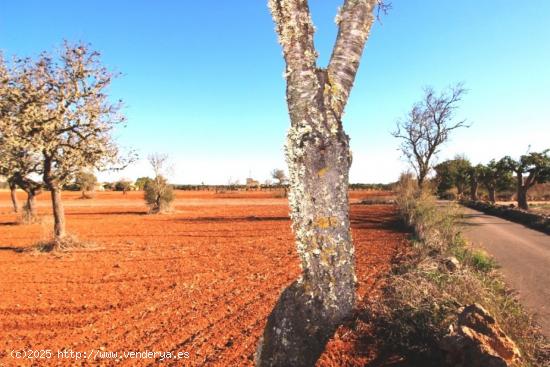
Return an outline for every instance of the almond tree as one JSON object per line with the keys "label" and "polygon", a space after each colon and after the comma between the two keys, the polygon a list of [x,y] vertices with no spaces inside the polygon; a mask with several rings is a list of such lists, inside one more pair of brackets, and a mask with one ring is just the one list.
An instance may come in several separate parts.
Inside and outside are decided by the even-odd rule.
{"label": "almond tree", "polygon": [[42,95],[43,103],[33,119],[24,124],[24,136],[30,139],[35,149],[41,152],[43,182],[51,194],[54,222],[54,246],[61,246],[66,235],[64,209],[61,198],[61,189],[64,184],[72,180],[83,169],[101,169],[117,162],[118,149],[111,135],[113,128],[124,120],[124,116],[119,113],[121,103],[110,103],[106,91],[114,76],[100,64],[98,52],[90,50],[88,46],[83,44],[73,45],[66,43],[57,61],[45,54],[41,56],[33,70],[36,79],[46,85],[46,92]]}
{"label": "almond tree", "polygon": [[342,126],[342,115],[352,87],[366,41],[375,17],[374,12],[378,4],[377,0],[346,0],[337,15],[338,35],[328,67],[320,68],[317,64],[317,52],[314,46],[314,31],[307,0],[270,0],[269,4],[286,62],[287,100],[291,124],[287,137],[286,148],[290,187],[289,200],[292,225],[303,272],[300,278],[284,290],[268,319],[257,355],[257,366],[313,366],[333,332],[351,312],[354,305],[356,284],[354,264],[354,250],[350,230],[348,199],[348,175],[351,162],[349,139]]}
{"label": "almond tree", "polygon": [[36,105],[40,103],[39,92],[44,85],[33,82],[32,74],[29,70],[30,60],[24,59],[15,60],[10,70],[0,58],[0,174],[6,176],[10,189],[14,211],[18,213],[18,205],[15,191],[18,186],[27,193],[27,199],[25,207],[25,219],[33,222],[35,215],[35,196],[39,194],[42,188],[42,184],[30,178],[30,176],[39,174],[41,165],[39,153],[33,148],[28,139],[23,138],[21,128],[29,119],[33,117],[36,110]]}

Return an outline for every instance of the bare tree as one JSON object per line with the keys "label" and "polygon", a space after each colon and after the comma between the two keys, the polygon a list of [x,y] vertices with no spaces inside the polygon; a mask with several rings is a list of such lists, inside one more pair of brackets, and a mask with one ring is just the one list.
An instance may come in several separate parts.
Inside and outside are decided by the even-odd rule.
{"label": "bare tree", "polygon": [[286,183],[287,179],[285,172],[281,169],[274,169],[271,173],[272,178],[277,181],[278,186],[279,185],[283,185]]}
{"label": "bare tree", "polygon": [[354,305],[356,284],[354,250],[350,232],[348,193],[348,178],[351,159],[349,140],[342,127],[342,115],[350,93],[368,35],[375,18],[374,13],[379,1],[373,0],[345,0],[336,18],[340,30],[327,69],[317,66],[317,52],[314,46],[314,31],[307,0],[270,0],[269,4],[286,62],[287,100],[291,124],[287,137],[286,148],[290,187],[289,200],[292,225],[303,272],[300,278],[284,290],[269,317],[257,353],[257,366],[313,366],[336,328],[351,312]]}
{"label": "bare tree", "polygon": [[283,188],[283,194],[285,198],[288,196],[288,190],[287,185],[288,179],[283,169],[274,169],[271,173],[272,178],[277,181],[277,185]]}
{"label": "bare tree", "polygon": [[448,141],[450,132],[460,127],[467,127],[465,120],[455,121],[454,115],[459,103],[466,91],[460,83],[449,90],[437,95],[432,88],[426,88],[423,101],[417,103],[413,106],[406,119],[398,121],[396,131],[391,135],[402,140],[400,150],[416,171],[418,184],[421,188],[432,167],[432,160],[438,153],[442,145]]}

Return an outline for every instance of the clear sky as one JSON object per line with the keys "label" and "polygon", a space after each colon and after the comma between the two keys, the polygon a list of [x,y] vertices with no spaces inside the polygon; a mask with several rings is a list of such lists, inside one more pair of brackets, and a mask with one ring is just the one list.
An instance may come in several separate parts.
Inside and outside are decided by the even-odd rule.
{"label": "clear sky", "polygon": [[[282,148],[289,121],[285,104],[284,63],[265,0],[202,1],[180,0],[99,0],[89,1],[61,0],[0,1],[0,48],[8,55],[30,56],[60,47],[63,39],[88,42],[102,53],[104,63],[111,69],[122,73],[110,89],[113,98],[124,99],[128,125],[116,133],[120,145],[135,148],[143,159],[151,152],[162,152],[170,155],[173,166],[172,181],[180,183],[226,183],[230,177],[243,181],[250,174],[263,182],[274,167],[285,167]],[[398,142],[390,135],[397,119],[405,115],[411,105],[422,97],[422,87],[429,85],[439,89],[461,81],[470,89],[460,108],[459,117],[468,119],[473,126],[455,133],[440,156],[441,160],[462,152],[475,163],[507,155],[518,156],[528,149],[537,150],[550,147],[550,1],[474,0],[453,1],[429,0],[393,0],[393,9],[372,30],[344,119],[345,128],[350,136],[354,159],[351,174],[351,182],[391,182],[407,167],[397,151]],[[320,54],[319,65],[326,66],[337,31],[333,19],[342,0],[309,0],[317,30],[316,44]],[[143,160],[123,172],[122,177],[133,178],[151,173]]]}

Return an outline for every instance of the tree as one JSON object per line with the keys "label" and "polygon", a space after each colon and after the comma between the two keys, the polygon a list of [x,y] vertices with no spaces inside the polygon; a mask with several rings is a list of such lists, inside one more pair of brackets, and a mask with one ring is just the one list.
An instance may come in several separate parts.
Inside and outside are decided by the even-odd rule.
{"label": "tree", "polygon": [[457,191],[457,196],[460,200],[466,191],[467,187],[470,182],[470,175],[472,167],[468,159],[462,156],[456,156],[454,159],[445,161],[439,164],[434,167],[436,174],[437,190],[440,195],[454,187]]}
{"label": "tree", "polygon": [[465,92],[462,84],[458,84],[452,88],[438,95],[431,87],[425,88],[423,101],[417,103],[413,106],[406,119],[397,122],[397,129],[391,134],[402,141],[400,148],[403,154],[408,160],[416,172],[418,185],[422,187],[427,176],[432,168],[431,164],[432,158],[438,154],[442,145],[448,141],[450,132],[460,127],[466,126],[465,120],[459,121],[454,121],[454,114]]}
{"label": "tree", "polygon": [[134,186],[135,186],[137,190],[144,190],[145,186],[150,182],[153,180],[149,177],[139,177],[135,182]]}
{"label": "tree", "polygon": [[496,202],[496,190],[505,190],[509,188],[513,179],[511,173],[508,169],[505,161],[501,160],[499,161],[491,160],[488,164],[482,167],[479,178],[482,185],[487,189],[489,200],[492,204]]}
{"label": "tree", "polygon": [[291,124],[286,141],[286,156],[289,172],[290,191],[289,195],[290,213],[303,273],[300,278],[284,290],[269,317],[257,354],[257,366],[313,366],[333,332],[351,312],[354,305],[356,285],[354,251],[350,230],[348,199],[348,181],[351,158],[348,138],[342,126],[342,115],[351,90],[367,38],[374,20],[374,12],[378,4],[377,0],[345,0],[336,20],[339,27],[337,39],[327,68],[317,66],[317,52],[314,46],[314,31],[307,0],[270,0],[269,4],[286,62],[287,100]]}
{"label": "tree", "polygon": [[81,171],[76,175],[75,182],[79,189],[82,193],[81,198],[91,198],[87,193],[89,191],[94,191],[97,180],[96,176],[92,172]]}
{"label": "tree", "polygon": [[550,157],[549,155],[550,149],[547,149],[541,152],[532,152],[521,156],[517,161],[508,156],[503,158],[503,164],[516,174],[517,200],[518,205],[521,209],[528,210],[529,206],[528,207],[527,195],[528,191],[533,185],[550,181]]}
{"label": "tree", "polygon": [[480,177],[483,171],[485,166],[481,165],[483,164],[478,164],[478,165],[470,167],[469,173],[470,185],[470,200],[475,201],[479,200],[478,199],[478,191],[480,179]]}
{"label": "tree", "polygon": [[277,185],[283,187],[284,192],[283,193],[284,197],[287,197],[288,195],[286,183],[287,183],[288,179],[283,169],[274,169],[271,173],[272,178],[277,181]]}
{"label": "tree", "polygon": [[16,60],[11,69],[7,67],[0,55],[0,174],[6,176],[10,191],[14,211],[18,213],[18,206],[16,192],[17,185],[27,193],[27,199],[24,209],[24,220],[29,223],[35,220],[35,196],[41,192],[42,184],[29,177],[41,173],[41,167],[40,155],[27,140],[22,138],[22,128],[36,112],[37,105],[40,101],[40,95],[43,85],[32,78],[32,73],[27,69],[31,62],[27,59]]}
{"label": "tree", "polygon": [[64,210],[61,197],[61,189],[64,184],[74,179],[77,173],[84,169],[102,169],[119,162],[118,149],[110,133],[116,125],[124,121],[124,117],[120,112],[121,102],[111,103],[106,92],[113,78],[112,74],[100,64],[98,52],[90,50],[88,46],[83,44],[71,45],[66,42],[57,62],[45,52],[34,65],[29,68],[29,82],[24,84],[24,91],[35,97],[33,102],[36,106],[26,120],[21,124],[22,136],[33,145],[33,150],[41,153],[43,182],[51,194],[54,222],[54,247],[61,247],[66,234]]}
{"label": "tree", "polygon": [[149,155],[148,159],[154,173],[154,178],[145,185],[144,190],[144,198],[152,213],[160,213],[169,209],[171,204],[174,199],[174,195],[172,186],[168,184],[167,180],[164,176],[168,160],[168,156],[163,154],[156,153]]}
{"label": "tree", "polygon": [[132,185],[130,181],[126,179],[122,179],[114,183],[114,190],[117,191],[122,191],[124,196],[125,194],[131,189]]}
{"label": "tree", "polygon": [[278,186],[279,185],[283,185],[286,183],[287,179],[285,172],[281,169],[274,169],[271,173],[272,178],[277,181]]}

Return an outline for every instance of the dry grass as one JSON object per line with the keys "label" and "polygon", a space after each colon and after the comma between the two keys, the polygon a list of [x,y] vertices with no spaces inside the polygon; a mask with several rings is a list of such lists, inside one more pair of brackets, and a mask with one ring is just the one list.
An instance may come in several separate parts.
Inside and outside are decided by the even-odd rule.
{"label": "dry grass", "polygon": [[61,252],[65,252],[77,249],[90,249],[98,247],[95,243],[81,240],[74,235],[68,234],[61,238],[54,238],[46,240],[41,241],[30,247],[31,251],[40,253]]}
{"label": "dry grass", "polygon": [[[448,331],[449,326],[456,320],[458,307],[474,303],[480,303],[493,314],[505,332],[518,344],[524,357],[518,366],[546,366],[549,357],[548,342],[538,331],[536,325],[517,300],[507,289],[496,269],[496,263],[487,254],[469,248],[460,234],[455,223],[458,213],[456,207],[438,208],[429,194],[416,192],[412,182],[403,179],[397,201],[404,221],[413,231],[415,237],[409,252],[394,268],[384,291],[385,295],[382,304],[372,305],[375,313],[374,321],[384,339],[389,352],[404,355],[414,366],[443,366],[443,356],[438,346],[440,340]],[[449,267],[448,261],[451,256],[460,262],[458,268]]]}

